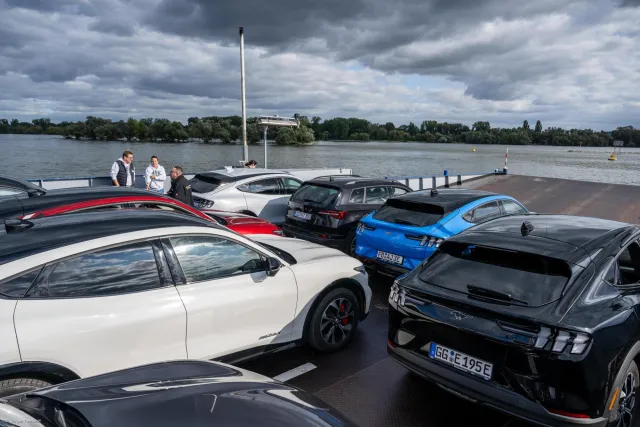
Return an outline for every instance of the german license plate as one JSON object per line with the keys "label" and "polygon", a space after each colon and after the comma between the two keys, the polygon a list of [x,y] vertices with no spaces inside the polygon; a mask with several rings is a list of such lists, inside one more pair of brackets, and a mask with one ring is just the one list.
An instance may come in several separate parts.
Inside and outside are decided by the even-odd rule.
{"label": "german license plate", "polygon": [[491,379],[493,366],[491,363],[482,360],[432,342],[429,348],[429,356],[434,359],[464,371],[483,378],[487,380]]}
{"label": "german license plate", "polygon": [[311,219],[312,215],[312,214],[299,211],[294,211],[294,216],[300,218],[308,220]]}
{"label": "german license plate", "polygon": [[378,251],[376,257],[381,260],[389,262],[395,264],[400,264],[400,266],[403,262],[403,257],[398,255],[393,254],[381,251]]}

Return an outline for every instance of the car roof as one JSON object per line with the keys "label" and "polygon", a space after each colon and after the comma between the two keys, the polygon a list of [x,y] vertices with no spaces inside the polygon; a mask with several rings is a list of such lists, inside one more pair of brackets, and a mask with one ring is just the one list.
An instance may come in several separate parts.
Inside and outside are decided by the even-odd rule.
{"label": "car roof", "polygon": [[379,185],[388,185],[392,184],[407,187],[406,185],[400,182],[386,179],[376,178],[341,175],[333,176],[318,177],[304,182],[304,184],[318,185],[327,186],[344,189],[353,188],[359,188],[364,186]]}
{"label": "car roof", "polygon": [[401,201],[410,203],[436,206],[440,208],[445,215],[470,203],[481,199],[498,195],[498,194],[481,190],[461,189],[438,189],[434,190],[421,190],[408,193],[395,197],[387,202],[389,204],[396,203]]}
{"label": "car roof", "polygon": [[522,235],[523,223],[527,222],[533,228],[526,234],[565,243],[578,247],[585,247],[590,243],[606,236],[638,227],[628,223],[597,218],[557,214],[524,214],[497,218],[469,229],[469,233],[502,233],[506,235]]}
{"label": "car roof", "polygon": [[0,175],[0,186],[5,187],[9,187],[26,191],[30,189],[38,190],[43,193],[47,191],[43,188],[25,180],[15,178],[4,175]]}
{"label": "car roof", "polygon": [[226,183],[236,182],[243,179],[266,175],[273,175],[277,174],[282,175],[292,175],[285,171],[269,169],[245,168],[233,168],[229,167],[228,169],[221,169],[198,173],[194,176],[200,176],[219,179],[221,182]]}
{"label": "car roof", "polygon": [[[107,212],[93,211],[58,216],[39,218],[27,221],[9,220],[0,223],[0,265],[10,261],[46,251],[52,249],[93,239],[130,232],[140,231],[158,228],[184,226],[200,226],[224,230],[224,228],[213,222],[183,214],[163,211],[144,211],[132,209],[132,210],[111,211]],[[19,228],[22,223],[25,228]]]}

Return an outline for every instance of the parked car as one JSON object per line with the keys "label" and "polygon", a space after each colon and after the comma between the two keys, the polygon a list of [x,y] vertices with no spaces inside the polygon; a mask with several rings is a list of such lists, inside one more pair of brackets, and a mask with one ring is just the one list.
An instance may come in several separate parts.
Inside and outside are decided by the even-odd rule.
{"label": "parked car", "polygon": [[640,228],[636,225],[592,218],[558,215],[524,215],[501,218],[477,226],[445,241],[424,264],[397,280],[390,293],[388,352],[397,361],[412,371],[442,386],[444,390],[541,425],[631,426],[637,423],[636,394],[640,381],[637,364],[640,359],[640,322],[637,315],[640,309]]}
{"label": "parked car", "polygon": [[523,205],[512,197],[478,190],[454,189],[415,191],[414,192],[390,199],[377,211],[363,218],[358,226],[356,237],[356,256],[372,269],[390,275],[397,276],[415,268],[433,253],[443,241],[467,229],[482,223],[505,215],[524,214],[529,212]]}
{"label": "parked car", "polygon": [[39,196],[46,193],[45,189],[27,181],[0,175],[0,197],[5,196],[23,194],[29,197]]}
{"label": "parked car", "polygon": [[302,183],[300,179],[286,172],[274,170],[262,169],[240,168],[242,169],[220,170],[196,174],[190,181],[195,206],[200,209],[213,209],[225,211],[242,213],[263,218],[274,224],[282,224],[287,210],[287,203],[289,199]]}
{"label": "parked car", "polygon": [[390,198],[410,192],[411,188],[399,182],[381,179],[352,177],[345,177],[325,177],[307,181],[294,194],[288,204],[288,209],[283,228],[286,235],[303,239],[318,243],[341,250],[350,255],[355,255],[356,228],[361,218],[379,208]]}
{"label": "parked car", "polygon": [[307,242],[278,236],[256,235],[251,239],[209,221],[160,211],[118,210],[106,212],[97,211],[29,220],[7,220],[0,231],[0,390],[11,385],[6,379],[54,383],[103,373],[151,362],[185,358],[205,360],[239,361],[296,344],[308,343],[318,351],[329,352],[343,348],[353,336],[360,321],[364,320],[370,308],[371,294],[365,269],[360,262],[337,251]]}
{"label": "parked car", "polygon": [[203,213],[220,224],[237,232],[237,233],[249,235],[254,234],[272,234],[282,236],[284,231],[279,227],[261,218],[237,213],[212,210],[202,210]]}
{"label": "parked car", "polygon": [[144,425],[159,427],[251,426],[296,427],[350,427],[354,426],[344,415],[312,395],[294,387],[246,370],[221,363],[179,360],[140,366],[95,376],[12,396],[0,401],[0,423],[4,426],[65,427],[138,427]]}

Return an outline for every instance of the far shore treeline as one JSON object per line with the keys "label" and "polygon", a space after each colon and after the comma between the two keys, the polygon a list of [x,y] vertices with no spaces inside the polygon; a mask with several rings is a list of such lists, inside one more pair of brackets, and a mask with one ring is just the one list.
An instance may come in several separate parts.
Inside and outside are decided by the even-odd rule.
{"label": "far shore treeline", "polygon": [[[610,132],[581,129],[544,128],[539,120],[531,127],[526,119],[519,128],[492,128],[489,122],[477,121],[470,127],[463,124],[425,120],[419,126],[412,122],[396,127],[394,123],[378,124],[359,118],[335,118],[323,120],[319,117],[298,116],[301,125],[298,129],[268,127],[268,139],[282,145],[298,145],[311,144],[316,140],[337,140],[366,141],[370,140],[400,142],[450,143],[528,145],[577,146],[612,146],[614,141],[623,141],[625,146],[640,146],[640,131],[630,126],[620,127]],[[186,142],[196,139],[208,143],[216,142],[230,144],[241,140],[242,120],[240,116],[189,118],[186,126],[179,122],[153,118],[114,121],[88,115],[85,121],[52,123],[48,118],[33,119],[31,123],[17,120],[0,119],[0,134],[38,134],[59,135],[69,139]],[[258,118],[247,118],[247,139],[249,143],[258,143],[263,136],[263,129],[257,122]]]}

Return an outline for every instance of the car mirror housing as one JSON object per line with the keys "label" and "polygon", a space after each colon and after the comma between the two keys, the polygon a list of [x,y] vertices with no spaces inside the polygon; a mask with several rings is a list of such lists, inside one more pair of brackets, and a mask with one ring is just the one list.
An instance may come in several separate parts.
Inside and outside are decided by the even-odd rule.
{"label": "car mirror housing", "polygon": [[267,266],[267,274],[272,277],[276,275],[281,268],[282,266],[281,262],[276,258],[272,257],[268,257],[266,262]]}

